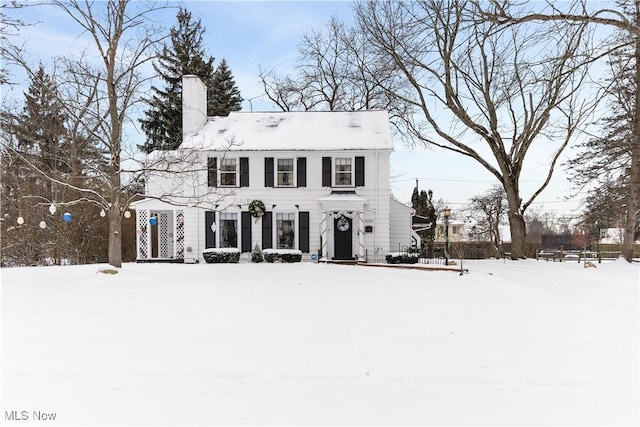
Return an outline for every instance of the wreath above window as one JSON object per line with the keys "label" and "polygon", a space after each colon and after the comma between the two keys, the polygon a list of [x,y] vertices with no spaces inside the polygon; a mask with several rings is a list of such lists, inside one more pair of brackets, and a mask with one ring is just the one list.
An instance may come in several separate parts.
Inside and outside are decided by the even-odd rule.
{"label": "wreath above window", "polygon": [[255,218],[257,218],[262,217],[265,211],[265,207],[264,203],[260,200],[254,200],[249,203],[249,208],[248,206],[249,213]]}

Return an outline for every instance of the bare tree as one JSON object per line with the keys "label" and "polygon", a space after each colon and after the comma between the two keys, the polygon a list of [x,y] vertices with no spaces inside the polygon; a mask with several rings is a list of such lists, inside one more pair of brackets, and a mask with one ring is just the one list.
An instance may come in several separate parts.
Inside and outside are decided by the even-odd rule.
{"label": "bare tree", "polygon": [[[59,97],[67,118],[66,127],[71,139],[77,143],[73,148],[79,148],[84,141],[90,141],[100,149],[100,156],[87,159],[79,155],[79,150],[72,152],[65,161],[72,172],[63,176],[50,173],[15,148],[10,137],[2,139],[2,151],[11,153],[7,160],[16,158],[43,180],[47,181],[58,190],[56,205],[81,207],[95,218],[104,215],[108,225],[108,262],[119,268],[122,263],[122,233],[123,221],[130,203],[141,196],[153,198],[175,205],[196,207],[220,203],[230,193],[214,188],[207,189],[207,164],[197,149],[181,149],[151,153],[143,158],[135,152],[135,143],[128,140],[127,126],[135,121],[135,108],[150,77],[143,76],[144,67],[154,58],[156,46],[164,36],[159,27],[151,21],[152,13],[164,7],[151,3],[110,0],[106,3],[54,2],[56,6],[65,10],[89,37],[95,48],[87,48],[79,58],[57,58],[57,85],[51,87],[51,93]],[[18,48],[7,52],[30,76],[35,73]],[[151,176],[156,183],[153,193],[145,194],[145,185]],[[219,143],[222,151],[238,144],[233,139]],[[50,196],[44,210],[52,201]]]}
{"label": "bare tree", "polygon": [[569,26],[576,23],[610,27],[628,33],[628,42],[614,46],[607,46],[606,52],[628,46],[632,46],[635,63],[635,90],[633,104],[633,112],[630,168],[630,183],[627,198],[624,244],[622,250],[623,254],[628,261],[632,261],[634,236],[637,228],[638,211],[640,207],[640,27],[640,2],[636,0],[621,0],[617,2],[617,7],[601,7],[599,3],[585,0],[574,0],[560,9],[551,2],[544,3],[544,7],[538,10],[534,10],[524,7],[522,3],[505,0],[493,0],[488,3],[488,7],[482,2],[477,2],[478,9],[482,11],[483,18],[507,26],[515,26],[534,22],[551,22],[563,24]]}
{"label": "bare tree", "polygon": [[496,185],[486,192],[482,194],[472,197],[467,213],[476,222],[472,229],[472,233],[483,240],[487,240],[492,242],[496,250],[500,250],[501,237],[500,232],[500,226],[503,222],[507,210],[505,193],[502,187]]}
{"label": "bare tree", "polygon": [[[579,88],[587,73],[580,66],[589,56],[584,47],[583,39],[586,35],[584,25],[577,25],[567,28],[554,25],[523,27],[505,27],[493,22],[478,22],[473,3],[461,1],[421,0],[413,2],[365,2],[357,4],[356,11],[361,30],[380,61],[393,64],[405,83],[402,88],[386,87],[390,96],[412,106],[413,112],[399,117],[395,123],[418,142],[443,148],[475,160],[497,178],[506,193],[512,240],[512,258],[524,257],[526,232],[524,213],[534,200],[549,184],[558,159],[581,123],[593,108],[592,101],[580,97]],[[536,146],[543,146],[552,152],[545,177],[538,188],[525,200],[520,189],[520,179],[529,151]]]}
{"label": "bare tree", "polygon": [[0,26],[2,30],[0,32],[0,56],[3,60],[0,64],[0,85],[10,84],[10,79],[7,67],[10,57],[5,54],[8,50],[16,49],[9,41],[9,36],[12,36],[19,32],[20,28],[27,26],[32,24],[18,18],[12,17],[9,12],[25,7],[25,5],[14,1],[0,3]]}
{"label": "bare tree", "polygon": [[[87,49],[83,57],[68,61],[69,69],[67,85],[75,87],[76,95],[65,100],[66,112],[77,124],[76,131],[86,134],[97,141],[105,157],[106,168],[95,172],[94,180],[100,181],[100,189],[86,183],[58,179],[41,170],[43,176],[59,186],[75,191],[79,196],[64,204],[91,202],[105,211],[109,222],[108,262],[118,268],[122,263],[122,244],[121,231],[123,215],[132,195],[128,190],[123,164],[128,146],[124,129],[148,79],[141,74],[142,68],[153,59],[158,44],[165,36],[159,25],[152,21],[153,13],[164,7],[153,2],[135,2],[127,0],[108,0],[104,2],[93,2],[77,0],[65,1],[54,0],[51,4],[63,10],[88,38],[93,47]],[[29,73],[33,72],[18,49],[14,49],[6,54],[22,65]]]}
{"label": "bare tree", "polygon": [[273,70],[260,70],[260,77],[266,96],[277,106],[284,111],[308,111],[312,110],[349,111],[368,109],[387,109],[393,113],[403,108],[396,99],[390,98],[385,87],[395,87],[398,81],[393,72],[393,66],[376,60],[373,50],[360,32],[334,17],[323,27],[314,29],[303,35],[299,44],[297,65],[294,72],[283,76],[279,75]]}

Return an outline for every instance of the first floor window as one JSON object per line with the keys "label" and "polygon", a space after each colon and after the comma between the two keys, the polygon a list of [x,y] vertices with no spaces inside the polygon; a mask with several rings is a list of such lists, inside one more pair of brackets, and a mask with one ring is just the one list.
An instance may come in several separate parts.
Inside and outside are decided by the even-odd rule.
{"label": "first floor window", "polygon": [[277,186],[294,186],[294,159],[277,159]]}
{"label": "first floor window", "polygon": [[335,158],[335,186],[352,186],[352,158]]}
{"label": "first floor window", "polygon": [[224,158],[221,160],[220,171],[220,186],[229,186],[233,187],[238,185],[236,158]]}
{"label": "first floor window", "polygon": [[237,227],[237,213],[229,213],[221,212],[219,215],[219,224],[220,246],[222,248],[238,248],[237,240],[238,236]]}
{"label": "first floor window", "polygon": [[276,213],[276,249],[295,249],[295,213]]}

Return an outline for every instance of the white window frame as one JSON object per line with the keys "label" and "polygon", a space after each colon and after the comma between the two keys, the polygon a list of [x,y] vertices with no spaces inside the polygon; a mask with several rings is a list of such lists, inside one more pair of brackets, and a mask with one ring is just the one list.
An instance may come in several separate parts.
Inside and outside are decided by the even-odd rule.
{"label": "white window frame", "polygon": [[[332,177],[334,185],[334,187],[354,187],[355,177],[355,161],[354,157],[346,157],[334,157],[333,162],[333,173]],[[348,160],[350,165],[350,184],[339,184],[337,179],[338,171],[338,160]],[[342,173],[347,173],[345,172],[339,172]]]}
{"label": "white window frame", "polygon": [[[296,183],[297,163],[295,157],[283,157],[274,159],[275,179],[274,183],[275,187],[282,187],[287,188],[296,187]],[[279,176],[280,172],[278,166],[278,162],[281,160],[291,160],[292,162],[293,168],[291,172],[291,184],[287,185],[283,185],[279,184]]]}
{"label": "white window frame", "polygon": [[[273,219],[273,237],[274,247],[277,249],[298,249],[298,216],[296,212],[286,211],[281,211],[279,212],[274,212]],[[278,217],[283,215],[291,216],[293,219],[293,248],[284,248],[280,247],[280,243],[278,237],[278,230],[279,232],[278,223]]]}
{"label": "white window frame", "polygon": [[[233,157],[222,157],[219,159],[218,174],[218,186],[221,187],[235,188],[239,187],[239,158]],[[235,174],[235,184],[232,185],[224,184],[222,178],[223,174],[231,174]],[[235,166],[234,171],[228,170],[230,171],[223,171],[223,165],[225,161],[233,161]]]}

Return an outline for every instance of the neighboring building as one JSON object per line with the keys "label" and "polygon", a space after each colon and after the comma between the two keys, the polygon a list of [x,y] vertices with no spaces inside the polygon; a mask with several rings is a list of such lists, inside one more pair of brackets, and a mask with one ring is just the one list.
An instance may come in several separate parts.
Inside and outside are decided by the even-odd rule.
{"label": "neighboring building", "polygon": [[[325,259],[380,261],[397,246],[411,245],[411,209],[390,197],[389,169],[393,147],[388,116],[385,111],[326,112],[267,112],[251,113],[233,112],[227,117],[206,117],[206,88],[197,76],[183,76],[183,142],[179,149],[169,153],[152,153],[147,161],[162,163],[167,156],[180,160],[164,164],[174,173],[155,172],[147,175],[146,190],[147,198],[135,203],[137,214],[137,261],[201,261],[203,249],[231,247],[249,253],[256,245],[262,248],[297,249],[308,255],[317,254]],[[264,206],[264,212],[255,209]]]}
{"label": "neighboring building", "polygon": [[600,238],[599,243],[602,244],[613,244],[622,245],[624,238],[624,230],[621,226],[617,228],[602,228],[599,230],[600,234]]}
{"label": "neighboring building", "polygon": [[[451,217],[448,222],[448,236],[449,242],[457,242],[466,241],[465,225],[464,221],[457,220]],[[439,219],[436,225],[435,242],[441,243],[445,243],[445,223],[443,219]]]}

